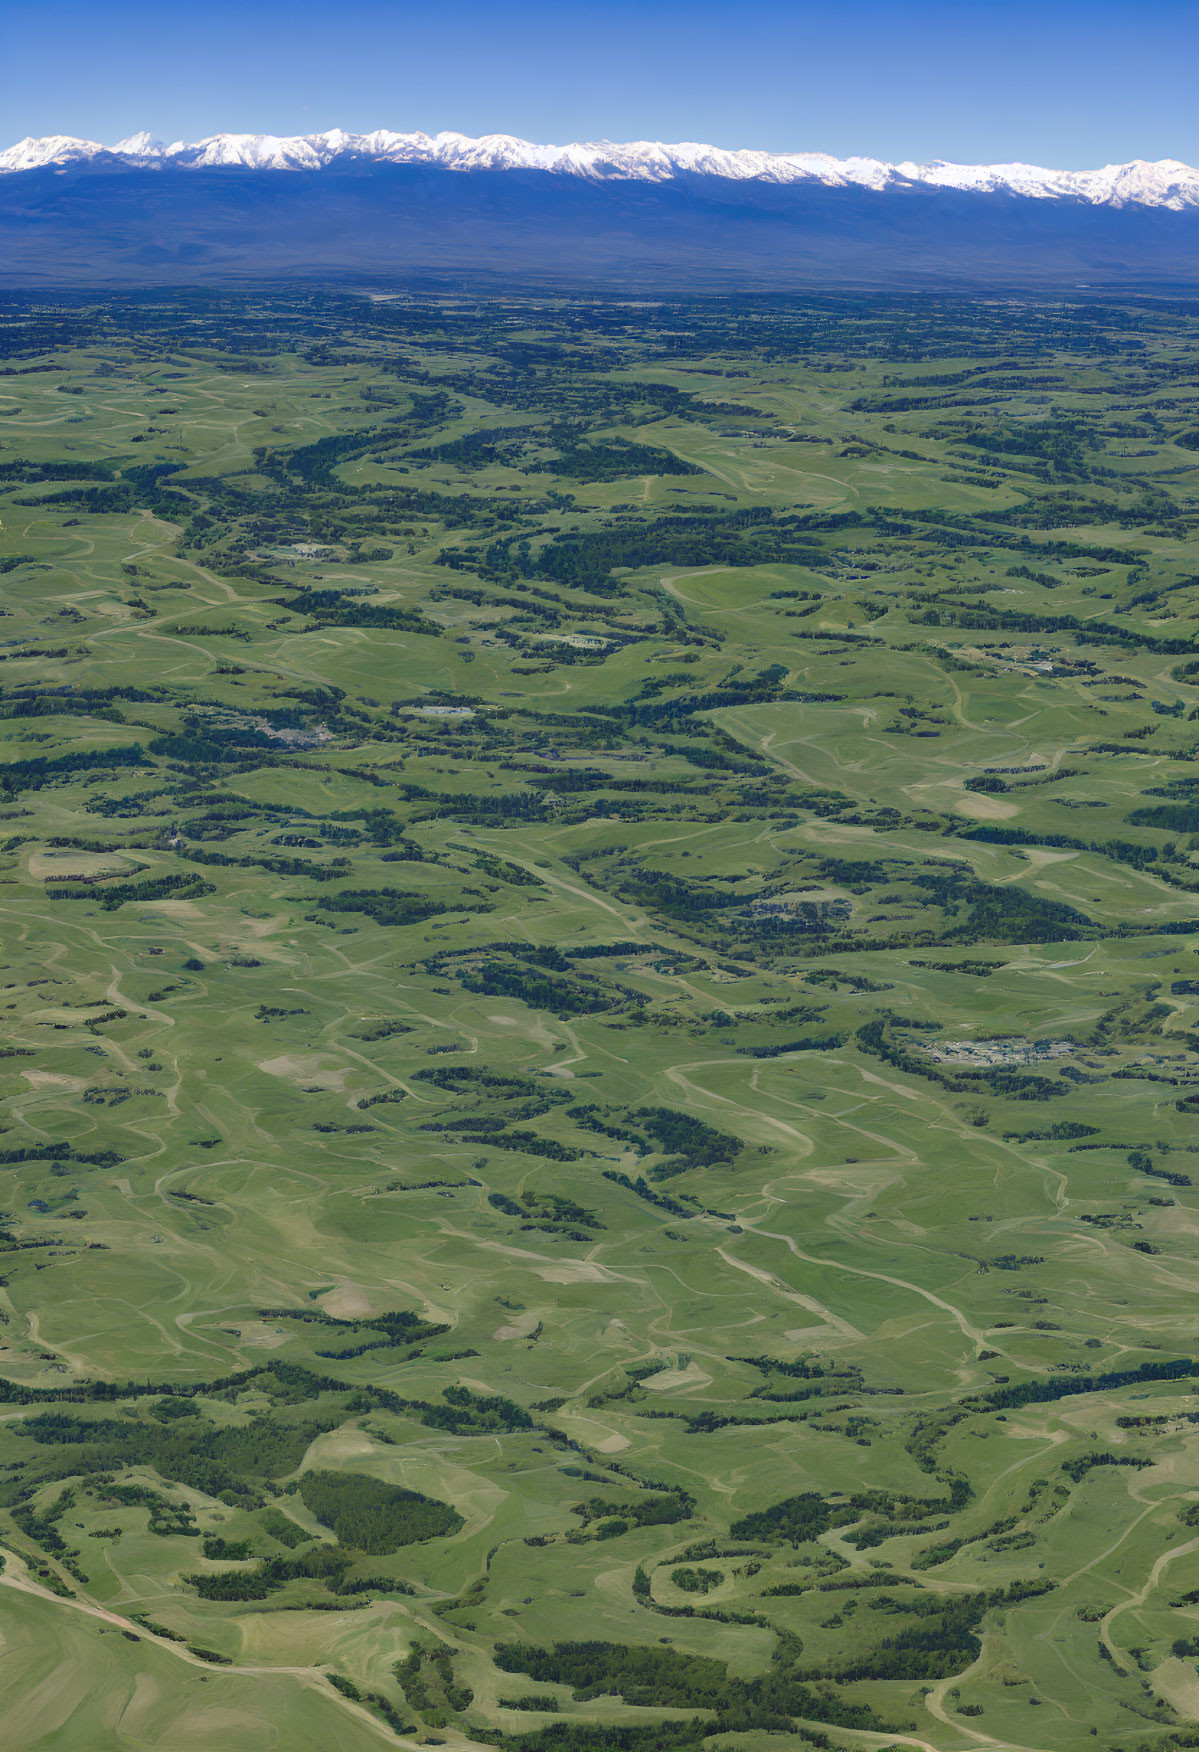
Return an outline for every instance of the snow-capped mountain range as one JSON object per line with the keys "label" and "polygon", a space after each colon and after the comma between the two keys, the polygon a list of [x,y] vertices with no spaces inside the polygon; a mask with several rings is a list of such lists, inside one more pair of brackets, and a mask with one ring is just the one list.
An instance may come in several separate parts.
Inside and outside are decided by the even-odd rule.
{"label": "snow-capped mountain range", "polygon": [[887,191],[919,187],[1116,207],[1134,206],[1180,210],[1199,207],[1199,170],[1178,160],[1134,161],[1075,173],[1019,163],[972,165],[944,161],[890,163],[868,157],[840,159],[821,153],[770,153],[750,149],[730,150],[700,143],[608,142],[538,145],[508,135],[469,136],[450,131],[431,135],[380,130],[359,135],[336,129],[311,135],[219,134],[194,142],[165,144],[143,131],[109,146],[65,135],[28,138],[0,153],[0,174],[82,165],[196,169],[236,167],[267,171],[309,171],[367,163],[432,166],[460,172],[534,170],[592,181],[665,183],[688,174],[734,181]]}

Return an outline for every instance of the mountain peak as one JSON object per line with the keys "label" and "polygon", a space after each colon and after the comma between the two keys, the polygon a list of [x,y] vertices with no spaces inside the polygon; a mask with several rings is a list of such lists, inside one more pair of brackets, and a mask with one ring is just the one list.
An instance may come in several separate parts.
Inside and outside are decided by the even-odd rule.
{"label": "mountain peak", "polygon": [[165,150],[163,142],[145,130],[133,134],[117,142],[109,150],[115,155],[137,158],[160,158]]}
{"label": "mountain peak", "polygon": [[429,165],[465,173],[522,170],[603,182],[636,181],[660,183],[691,175],[731,181],[885,190],[919,187],[1113,206],[1133,205],[1177,209],[1199,206],[1199,170],[1175,159],[1110,164],[1091,171],[1066,171],[1022,163],[964,164],[944,160],[893,163],[869,157],[838,158],[821,152],[770,153],[752,149],[730,149],[700,142],[612,141],[537,144],[503,133],[474,137],[453,130],[430,135],[381,129],[361,135],[338,128],[295,137],[253,133],[224,133],[165,146],[147,131],[136,132],[110,146],[65,135],[28,138],[0,153],[0,173],[15,173],[114,158],[128,165],[198,169],[243,168],[264,171],[317,171],[342,163]]}

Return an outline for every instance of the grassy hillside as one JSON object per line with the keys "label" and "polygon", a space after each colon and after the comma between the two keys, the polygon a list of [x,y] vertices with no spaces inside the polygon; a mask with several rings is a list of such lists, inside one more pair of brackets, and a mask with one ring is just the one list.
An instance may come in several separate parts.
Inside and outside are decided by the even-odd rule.
{"label": "grassy hillside", "polygon": [[770,1745],[1169,1749],[1195,1744],[1199,1709],[1199,1338],[1199,779],[1199,328],[1187,309],[851,299],[680,304],[166,293],[140,298],[3,304],[0,324],[0,888],[6,1024],[0,1066],[0,1613],[13,1751],[501,1744],[518,1752],[765,1752]]}

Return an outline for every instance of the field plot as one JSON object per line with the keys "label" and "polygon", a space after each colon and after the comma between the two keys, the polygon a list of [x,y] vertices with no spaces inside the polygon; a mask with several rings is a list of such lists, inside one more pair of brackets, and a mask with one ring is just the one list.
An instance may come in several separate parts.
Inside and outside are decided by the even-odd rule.
{"label": "field plot", "polygon": [[500,1745],[516,1752],[766,1752],[770,1746],[1161,1752],[1199,1744],[1199,648],[1199,325],[1175,309],[853,299],[677,304],[264,294],[155,296],[0,306],[0,1099],[0,1679],[12,1752]]}

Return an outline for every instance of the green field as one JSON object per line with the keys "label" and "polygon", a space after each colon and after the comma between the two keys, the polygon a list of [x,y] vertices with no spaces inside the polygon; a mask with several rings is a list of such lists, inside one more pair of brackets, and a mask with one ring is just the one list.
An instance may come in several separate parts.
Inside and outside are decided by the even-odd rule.
{"label": "green field", "polygon": [[1199,1744],[1199,738],[1199,327],[1191,307],[837,298],[678,304],[261,292],[0,304],[0,1078],[0,1685],[11,1752],[361,1752],[390,1743],[562,1752],[761,1752],[777,1747],[1166,1751]]}

